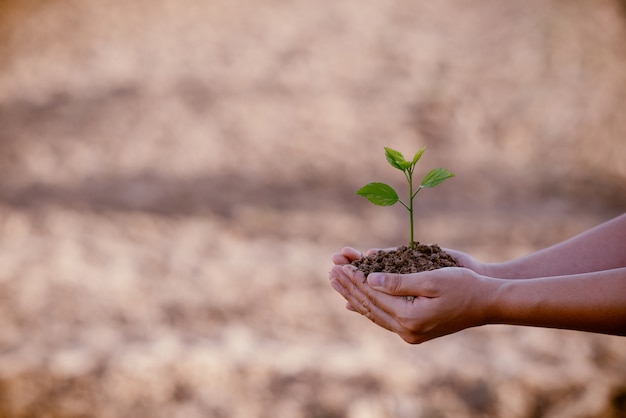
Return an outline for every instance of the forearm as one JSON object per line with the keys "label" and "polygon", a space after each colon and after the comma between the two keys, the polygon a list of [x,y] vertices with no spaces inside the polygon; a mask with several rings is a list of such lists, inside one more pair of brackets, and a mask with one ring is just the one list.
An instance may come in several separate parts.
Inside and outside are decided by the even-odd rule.
{"label": "forearm", "polygon": [[626,335],[626,267],[598,272],[524,280],[491,279],[488,285],[492,287],[492,297],[488,298],[487,323],[507,324],[569,329],[619,335]]}
{"label": "forearm", "polygon": [[485,272],[488,276],[511,279],[547,277],[582,273],[626,267],[626,213],[563,242],[523,257],[505,263],[489,264],[485,266]]}

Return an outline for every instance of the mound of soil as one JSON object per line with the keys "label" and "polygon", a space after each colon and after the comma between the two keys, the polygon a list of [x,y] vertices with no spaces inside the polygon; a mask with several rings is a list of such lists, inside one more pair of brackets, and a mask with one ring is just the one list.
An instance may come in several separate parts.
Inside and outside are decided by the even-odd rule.
{"label": "mound of soil", "polygon": [[372,272],[384,272],[406,274],[427,271],[445,267],[458,267],[459,264],[457,259],[444,251],[436,244],[432,245],[425,245],[416,243],[415,248],[411,250],[410,246],[403,246],[391,251],[379,251],[373,254],[352,262],[352,264],[364,273],[366,278]]}

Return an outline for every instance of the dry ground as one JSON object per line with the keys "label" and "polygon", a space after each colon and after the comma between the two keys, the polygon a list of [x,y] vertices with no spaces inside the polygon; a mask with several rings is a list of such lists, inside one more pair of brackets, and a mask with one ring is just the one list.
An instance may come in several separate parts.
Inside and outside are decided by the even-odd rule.
{"label": "dry ground", "polygon": [[365,181],[402,181],[384,162],[383,145],[410,153],[427,144],[422,168],[446,166],[458,176],[419,197],[418,239],[466,251],[486,261],[505,260],[557,242],[626,210],[626,70],[626,19],[619,3],[607,0],[447,1],[344,0],[327,4],[308,0],[120,1],[0,0],[0,417],[354,417],[617,417],[626,414],[626,342],[623,338],[555,330],[489,325],[413,347],[347,310],[327,282],[331,253],[346,245],[365,248],[405,243],[407,219],[401,208],[377,209],[353,194]]}

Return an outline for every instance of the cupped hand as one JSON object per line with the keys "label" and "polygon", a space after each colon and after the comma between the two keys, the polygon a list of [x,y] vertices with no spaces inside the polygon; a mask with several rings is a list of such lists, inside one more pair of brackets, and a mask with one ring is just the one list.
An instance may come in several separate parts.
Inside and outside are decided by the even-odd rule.
{"label": "cupped hand", "polygon": [[[412,344],[417,344],[471,327],[482,325],[487,321],[490,295],[494,279],[481,276],[468,268],[445,268],[422,273],[406,274],[371,273],[366,281],[362,272],[349,265],[336,265],[330,272],[331,286],[347,300],[346,307],[365,316],[380,326],[398,334],[405,341]],[[415,296],[413,301],[404,297]]]}

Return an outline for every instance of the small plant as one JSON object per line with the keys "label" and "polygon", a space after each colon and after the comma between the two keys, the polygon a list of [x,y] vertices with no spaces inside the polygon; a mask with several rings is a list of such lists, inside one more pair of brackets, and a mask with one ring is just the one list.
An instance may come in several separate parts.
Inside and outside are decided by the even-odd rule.
{"label": "small plant", "polygon": [[400,152],[387,147],[385,147],[386,158],[390,165],[403,172],[408,182],[409,190],[408,204],[400,200],[398,194],[394,188],[384,183],[376,182],[369,183],[357,191],[357,194],[366,198],[371,202],[380,206],[391,206],[399,202],[409,211],[410,223],[410,248],[415,249],[414,230],[414,198],[421,189],[434,187],[440,184],[447,179],[454,176],[451,172],[443,168],[436,168],[427,173],[418,187],[414,190],[413,176],[415,167],[425,151],[426,147],[421,148],[415,155],[411,161],[407,161]]}

